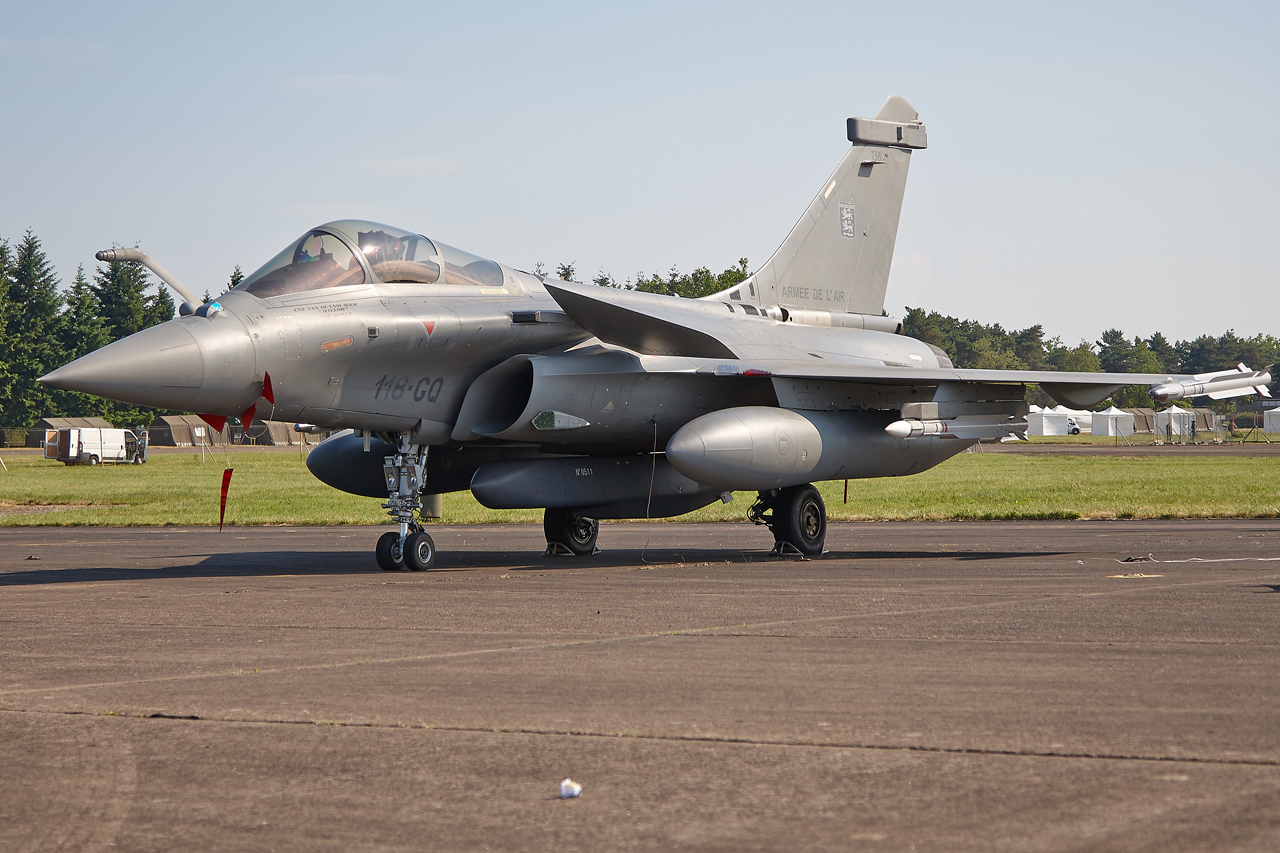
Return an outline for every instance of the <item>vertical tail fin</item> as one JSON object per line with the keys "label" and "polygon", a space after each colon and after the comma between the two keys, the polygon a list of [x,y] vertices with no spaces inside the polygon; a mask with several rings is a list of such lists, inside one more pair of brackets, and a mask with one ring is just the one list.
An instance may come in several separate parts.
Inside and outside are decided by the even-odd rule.
{"label": "vertical tail fin", "polygon": [[911,151],[926,148],[926,131],[915,110],[904,98],[895,95],[888,98],[873,119],[849,118],[847,137],[854,144],[774,255],[741,285],[710,298],[742,300],[763,307],[776,306],[792,310],[875,315],[882,314]]}

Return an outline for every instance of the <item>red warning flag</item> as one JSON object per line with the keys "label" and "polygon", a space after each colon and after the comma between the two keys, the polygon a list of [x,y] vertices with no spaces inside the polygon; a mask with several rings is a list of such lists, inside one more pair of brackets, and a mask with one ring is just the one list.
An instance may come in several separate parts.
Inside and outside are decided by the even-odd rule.
{"label": "red warning flag", "polygon": [[241,416],[240,419],[243,430],[242,443],[247,443],[249,439],[249,430],[252,424],[256,411],[256,404],[249,406]]}
{"label": "red warning flag", "polygon": [[222,481],[220,496],[220,511],[219,532],[222,532],[225,516],[225,512],[229,487],[234,468],[228,468],[224,470]]}
{"label": "red warning flag", "polygon": [[224,429],[227,419],[222,416],[210,414],[199,414],[198,416],[213,428],[215,431],[220,432]]}
{"label": "red warning flag", "polygon": [[275,401],[272,383],[269,373],[265,372],[264,373],[262,396],[264,398],[270,403],[274,405]]}

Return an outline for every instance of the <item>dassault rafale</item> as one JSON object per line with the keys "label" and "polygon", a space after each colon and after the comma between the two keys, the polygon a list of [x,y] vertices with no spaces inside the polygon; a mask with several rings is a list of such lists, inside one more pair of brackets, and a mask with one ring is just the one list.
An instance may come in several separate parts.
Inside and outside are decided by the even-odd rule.
{"label": "dassault rafale", "polygon": [[377,563],[386,570],[431,568],[437,551],[423,521],[443,493],[467,490],[489,508],[542,508],[549,552],[594,554],[600,519],[673,517],[747,490],[759,493],[747,515],[773,532],[776,552],[813,556],[823,552],[827,514],[815,481],[911,475],[931,468],[984,438],[1025,437],[1028,383],[1073,408],[1093,406],[1128,384],[1149,384],[1157,400],[1266,394],[1272,370],[1236,370],[1198,376],[957,369],[943,350],[901,334],[901,322],[882,311],[910,158],[926,145],[926,129],[907,100],[893,95],[872,118],[847,119],[849,150],[775,253],[740,284],[705,298],[691,299],[586,285],[510,268],[405,229],[350,219],[309,229],[231,291],[205,303],[137,248],[98,252],[98,260],[142,262],[185,299],[178,317],[120,340],[47,374],[41,382],[134,404],[203,414],[214,426],[259,412],[315,430],[340,430],[309,453],[308,469],[323,482],[350,493],[380,498],[397,526],[377,540]]}

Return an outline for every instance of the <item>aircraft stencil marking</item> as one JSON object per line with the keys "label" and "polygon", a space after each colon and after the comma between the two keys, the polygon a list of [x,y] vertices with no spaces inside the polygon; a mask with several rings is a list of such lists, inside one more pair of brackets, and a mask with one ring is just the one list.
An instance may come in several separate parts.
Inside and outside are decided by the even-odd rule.
{"label": "aircraft stencil marking", "polygon": [[410,377],[402,375],[397,376],[385,375],[375,385],[374,399],[378,399],[385,391],[388,398],[394,400],[400,400],[408,390],[412,388],[412,399],[416,402],[426,401],[432,403],[437,402],[445,380],[438,378],[433,381],[430,377],[423,377],[414,384]]}
{"label": "aircraft stencil marking", "polygon": [[[813,481],[911,475],[929,469],[984,439],[1025,437],[1027,384],[1033,384],[1071,408],[1092,407],[1126,385],[1147,384],[1156,400],[1268,394],[1272,367],[1186,375],[956,369],[945,351],[901,334],[901,322],[882,311],[911,154],[928,146],[925,127],[907,100],[892,95],[873,117],[847,120],[849,150],[773,255],[739,285],[698,300],[581,284],[516,270],[404,229],[367,221],[341,220],[311,228],[216,302],[206,304],[137,248],[99,251],[99,261],[144,263],[183,298],[178,317],[110,344],[42,377],[43,383],[144,406],[197,412],[218,430],[229,416],[248,417],[274,395],[274,418],[297,420],[299,432],[339,431],[314,447],[305,464],[321,481],[351,493],[381,498],[398,529],[383,533],[374,551],[381,569],[425,570],[437,555],[422,514],[422,498],[465,489],[490,508],[542,508],[549,553],[594,554],[600,519],[677,516],[745,490],[759,493],[747,517],[773,532],[775,553],[822,554],[827,513]],[[418,347],[443,323],[445,332],[434,347]],[[427,337],[402,334],[420,321]]]}

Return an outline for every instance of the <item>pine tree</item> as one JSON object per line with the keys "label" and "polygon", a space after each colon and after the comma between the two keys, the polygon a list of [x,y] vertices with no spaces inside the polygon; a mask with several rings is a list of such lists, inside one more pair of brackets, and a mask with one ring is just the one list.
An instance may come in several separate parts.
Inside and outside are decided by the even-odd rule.
{"label": "pine tree", "polygon": [[5,335],[8,340],[9,368],[14,377],[4,408],[5,418],[12,426],[27,427],[52,410],[52,403],[49,389],[39,384],[37,379],[61,363],[57,349],[57,333],[60,322],[59,311],[62,300],[58,279],[42,249],[38,239],[29,229],[13,253],[8,284],[7,301],[11,309],[6,318]]}
{"label": "pine tree", "polygon": [[64,359],[69,361],[100,348],[110,342],[108,330],[100,314],[101,307],[97,296],[87,278],[82,264],[65,298],[65,308],[60,330],[60,340]]}
{"label": "pine tree", "polygon": [[98,267],[95,273],[93,290],[100,303],[101,316],[112,341],[128,336],[147,326],[147,300],[143,294],[150,282],[146,268],[135,262],[112,262],[106,268]]}
{"label": "pine tree", "polygon": [[[64,362],[69,362],[110,343],[108,331],[100,315],[99,301],[81,265],[67,294],[59,328],[60,359]],[[54,388],[51,392],[55,408],[62,416],[79,417],[104,416],[108,405],[101,399],[77,392]]]}
{"label": "pine tree", "polygon": [[1135,353],[1135,347],[1125,336],[1123,332],[1117,329],[1109,329],[1102,334],[1101,338],[1097,343],[1099,350],[1098,355],[1103,371],[1120,373],[1132,371],[1132,363]]}
{"label": "pine tree", "polygon": [[7,240],[0,239],[0,426],[11,426],[8,409],[14,377],[10,369],[12,351],[11,340],[6,332],[9,312],[9,291],[12,280],[12,251]]}
{"label": "pine tree", "polygon": [[1144,342],[1154,356],[1159,368],[1156,372],[1172,373],[1178,370],[1178,355],[1174,348],[1162,333],[1156,332]]}
{"label": "pine tree", "polygon": [[[227,291],[234,289],[237,286],[244,280],[245,276],[239,265],[236,264],[230,276]],[[207,303],[208,299],[205,300]]]}
{"label": "pine tree", "polygon": [[174,318],[176,306],[167,286],[161,285],[155,294],[147,297],[144,304],[144,328],[162,323]]}

